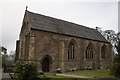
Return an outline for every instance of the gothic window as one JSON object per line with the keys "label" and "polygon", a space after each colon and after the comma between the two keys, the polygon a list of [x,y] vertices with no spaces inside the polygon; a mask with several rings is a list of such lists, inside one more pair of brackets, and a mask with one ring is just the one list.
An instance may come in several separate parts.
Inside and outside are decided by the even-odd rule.
{"label": "gothic window", "polygon": [[86,55],[85,55],[87,59],[92,59],[93,57],[93,45],[94,44],[90,43],[87,48],[86,51]]}
{"label": "gothic window", "polygon": [[74,59],[74,55],[75,47],[73,42],[70,42],[68,48],[68,59]]}
{"label": "gothic window", "polygon": [[106,46],[104,44],[101,49],[101,59],[104,59],[106,56]]}

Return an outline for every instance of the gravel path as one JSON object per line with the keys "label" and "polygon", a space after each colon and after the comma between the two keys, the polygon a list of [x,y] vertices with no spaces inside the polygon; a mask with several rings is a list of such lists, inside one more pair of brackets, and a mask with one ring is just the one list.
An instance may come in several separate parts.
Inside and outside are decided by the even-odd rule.
{"label": "gravel path", "polygon": [[2,79],[0,80],[11,80],[10,75],[9,77],[9,73],[2,73]]}
{"label": "gravel path", "polygon": [[[92,78],[94,77],[82,76],[77,75],[65,74],[57,74],[55,75],[61,76],[65,76],[77,78]],[[10,79],[9,73],[2,73],[2,78],[4,79],[5,78]]]}
{"label": "gravel path", "polygon": [[2,73],[0,73],[0,80],[2,79]]}
{"label": "gravel path", "polygon": [[92,78],[94,77],[82,76],[75,75],[67,74],[57,74],[55,75],[64,76],[72,77],[79,78]]}

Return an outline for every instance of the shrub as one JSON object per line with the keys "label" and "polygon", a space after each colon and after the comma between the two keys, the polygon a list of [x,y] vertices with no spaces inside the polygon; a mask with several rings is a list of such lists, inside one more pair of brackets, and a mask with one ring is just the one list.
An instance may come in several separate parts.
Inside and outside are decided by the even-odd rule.
{"label": "shrub", "polygon": [[92,63],[92,69],[95,70],[96,68],[96,67],[95,63]]}
{"label": "shrub", "polygon": [[38,76],[37,67],[34,63],[30,62],[20,62],[22,61],[16,63],[15,72],[13,76],[13,80],[38,80],[39,79]]}
{"label": "shrub", "polygon": [[112,67],[111,68],[111,74],[115,76],[115,77],[119,77],[120,79],[120,63],[114,63]]}

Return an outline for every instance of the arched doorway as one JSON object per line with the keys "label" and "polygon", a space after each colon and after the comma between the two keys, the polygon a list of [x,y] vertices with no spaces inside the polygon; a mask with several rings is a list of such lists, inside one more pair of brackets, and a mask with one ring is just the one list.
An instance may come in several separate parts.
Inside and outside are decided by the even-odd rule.
{"label": "arched doorway", "polygon": [[50,71],[50,67],[52,60],[51,56],[48,55],[44,56],[44,57],[42,61],[42,71],[45,72],[49,72]]}

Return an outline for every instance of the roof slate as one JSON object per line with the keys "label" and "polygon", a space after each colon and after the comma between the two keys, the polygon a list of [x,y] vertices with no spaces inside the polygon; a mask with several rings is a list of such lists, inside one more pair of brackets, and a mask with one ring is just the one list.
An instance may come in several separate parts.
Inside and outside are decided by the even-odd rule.
{"label": "roof slate", "polygon": [[106,42],[109,42],[95,29],[89,28],[82,25],[80,25],[73,23],[65,21],[58,19],[43,15],[37,13],[29,12],[31,11],[26,11],[28,17],[30,22],[29,23],[31,26],[31,28],[39,30],[47,31],[56,33],[61,34],[63,34],[73,36],[84,38],[95,40]]}

